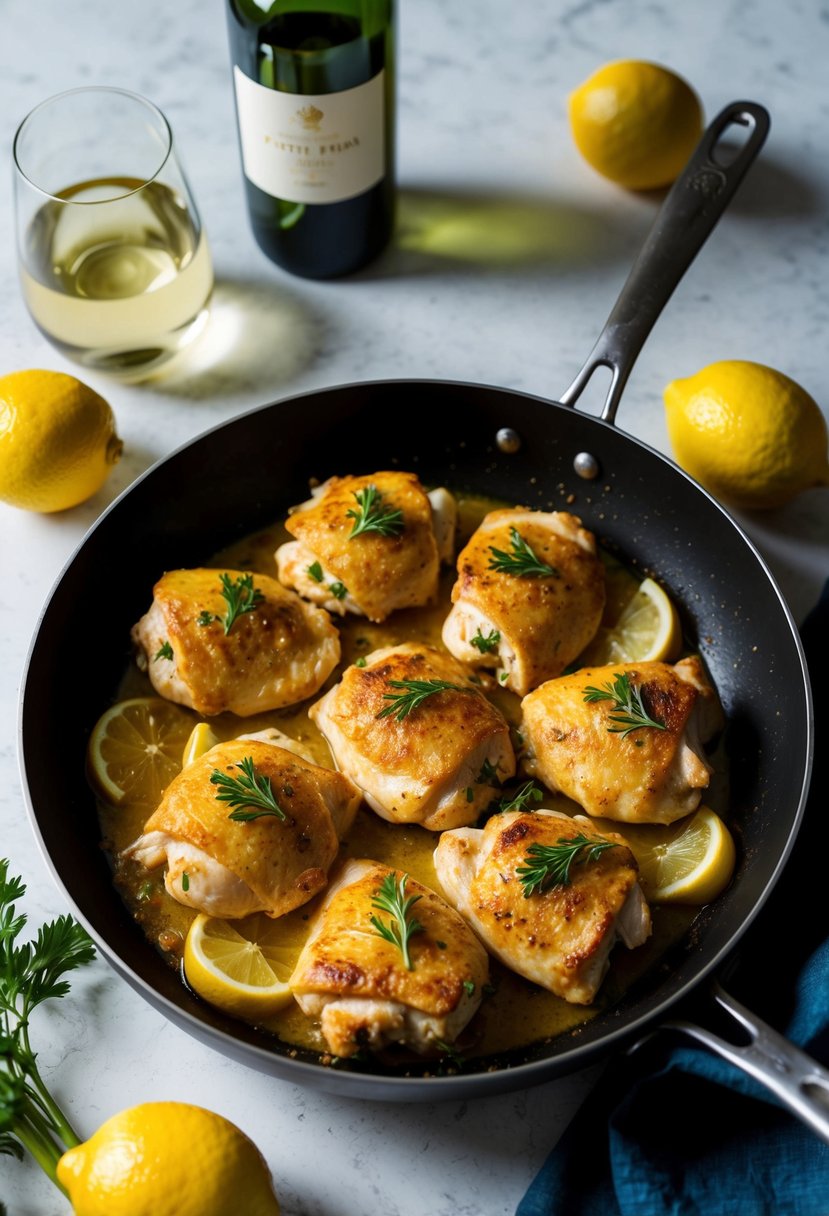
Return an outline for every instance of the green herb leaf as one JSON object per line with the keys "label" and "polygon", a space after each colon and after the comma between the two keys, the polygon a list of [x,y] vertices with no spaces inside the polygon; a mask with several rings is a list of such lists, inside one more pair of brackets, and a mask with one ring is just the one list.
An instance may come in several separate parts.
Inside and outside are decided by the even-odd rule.
{"label": "green herb leaf", "polygon": [[519,577],[560,577],[560,572],[554,567],[540,560],[527,542],[513,526],[511,530],[511,543],[512,553],[508,553],[493,546],[488,547],[493,556],[490,560],[489,569],[510,574]]}
{"label": "green herb leaf", "polygon": [[365,656],[360,656],[354,661],[354,665],[359,668],[363,668],[367,665],[367,661]]}
{"label": "green herb leaf", "polygon": [[328,589],[335,599],[340,600],[344,599],[348,594],[348,589],[340,580],[330,583]]}
{"label": "green herb leaf", "polygon": [[667,729],[664,723],[651,717],[645,709],[640,688],[632,685],[628,673],[618,673],[612,684],[608,682],[598,688],[594,686],[585,686],[583,700],[589,702],[612,701],[614,708],[607,719],[611,724],[607,728],[610,733],[620,733],[623,738],[633,731],[647,727],[662,730]]}
{"label": "green herb leaf", "polygon": [[509,672],[505,670],[499,673],[498,678],[500,684],[503,685],[506,683],[509,678]]}
{"label": "green herb leaf", "polygon": [[184,871],[181,877],[181,887],[182,891],[186,893],[189,889],[190,883],[188,872]]}
{"label": "green herb leaf", "polygon": [[497,808],[498,813],[514,810],[527,811],[532,810],[530,803],[543,801],[543,794],[540,788],[531,780],[522,785],[510,798],[506,796],[499,801]]}
{"label": "green herb leaf", "polygon": [[171,645],[169,641],[165,640],[155,655],[153,661],[157,661],[160,659],[172,660],[174,657],[174,653]]}
{"label": "green herb leaf", "polygon": [[196,620],[196,624],[201,627],[209,626],[215,619],[219,619],[206,610],[202,610]]}
{"label": "green herb leaf", "polygon": [[[266,815],[272,815],[284,821],[287,817],[274,796],[270,778],[263,774],[257,774],[252,757],[247,756],[234,766],[242,771],[242,777],[233,777],[215,768],[210,777],[210,782],[220,788],[220,792],[215,795],[216,799],[236,808],[227,817],[237,822],[247,822]],[[244,808],[260,808],[256,810]]]}
{"label": "green herb leaf", "polygon": [[474,789],[471,787],[467,787],[465,793],[467,802],[470,803],[474,801]]}
{"label": "green herb leaf", "polygon": [[561,837],[555,845],[532,844],[528,848],[524,858],[524,865],[517,867],[516,874],[523,887],[524,898],[528,898],[534,893],[555,885],[568,885],[570,881],[570,869],[576,861],[586,864],[596,860],[606,850],[617,846],[614,842],[601,838],[590,838],[580,832],[576,837]]}
{"label": "green herb leaf", "polygon": [[378,935],[400,948],[405,968],[409,971],[413,970],[409,947],[410,938],[423,930],[423,925],[411,916],[412,907],[423,897],[418,894],[406,897],[405,888],[409,877],[407,873],[398,879],[395,873],[391,872],[384,879],[378,891],[373,897],[371,906],[382,912],[388,913],[392,919],[388,924],[375,915],[370,918],[370,922]]}
{"label": "green herb leaf", "polygon": [[386,537],[399,535],[405,526],[402,510],[384,508],[382,500],[383,496],[374,485],[369,484],[365,488],[353,493],[359,509],[351,508],[346,512],[347,517],[355,520],[349,535],[349,540],[363,533],[372,531]]}
{"label": "green herb leaf", "polygon": [[499,784],[497,773],[498,769],[497,765],[492,765],[488,759],[485,759],[478,775],[475,780],[475,784]]}
{"label": "green herb leaf", "polygon": [[429,680],[388,680],[390,688],[404,689],[403,693],[386,693],[383,698],[392,702],[376,715],[378,719],[393,715],[401,722],[427,698],[441,691],[454,691],[475,695],[475,689],[438,679]]}
{"label": "green herb leaf", "polygon": [[499,631],[494,629],[485,637],[482,633],[480,626],[479,626],[475,635],[470,640],[470,644],[482,654],[495,652],[501,640],[501,635]]}
{"label": "green herb leaf", "polygon": [[463,986],[468,996],[472,996],[475,991],[475,983],[470,979],[463,981]]}
{"label": "green herb leaf", "polygon": [[307,567],[307,572],[314,581],[318,583],[323,583],[323,571],[319,561],[316,561]]}
{"label": "green herb leaf", "polygon": [[219,576],[223,595],[228,607],[225,616],[216,618],[223,623],[225,635],[229,634],[236,620],[241,616],[251,612],[265,599],[263,593],[253,585],[253,574],[239,574],[236,579],[232,581],[228,573],[224,573]]}

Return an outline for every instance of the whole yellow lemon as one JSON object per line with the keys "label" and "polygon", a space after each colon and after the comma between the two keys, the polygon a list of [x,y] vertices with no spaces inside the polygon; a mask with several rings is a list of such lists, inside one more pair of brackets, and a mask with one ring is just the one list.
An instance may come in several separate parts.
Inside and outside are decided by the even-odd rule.
{"label": "whole yellow lemon", "polygon": [[116,433],[114,416],[108,403],[95,391],[71,375],[47,370],[24,370],[0,377],[0,500],[21,508],[42,512],[60,511],[85,501],[102,486],[121,454],[123,446]]}
{"label": "whole yellow lemon", "polygon": [[570,95],[568,103],[570,126],[577,147],[587,162],[602,175],[627,189],[642,190],[666,186],[674,181],[686,164],[702,134],[703,114],[698,96],[685,80],[669,69],[648,61],[618,60],[602,66]]}
{"label": "whole yellow lemon", "polygon": [[228,1120],[202,1108],[178,1102],[153,1102],[127,1109],[107,1120],[88,1141],[64,1153],[57,1166],[57,1178],[66,1189],[77,1216],[279,1216],[279,1206],[266,1163],[253,1142]]}
{"label": "whole yellow lemon", "polygon": [[688,378],[671,381],[664,390],[669,435],[676,461],[716,497],[740,507],[765,509],[783,505],[807,487],[829,484],[826,422],[816,402],[800,385],[783,373],[755,362],[731,360],[712,363]]}

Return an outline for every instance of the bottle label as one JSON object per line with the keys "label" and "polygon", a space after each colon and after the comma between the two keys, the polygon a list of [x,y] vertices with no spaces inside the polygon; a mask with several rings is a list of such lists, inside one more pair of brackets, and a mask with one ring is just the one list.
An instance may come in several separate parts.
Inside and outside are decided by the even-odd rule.
{"label": "bottle label", "polygon": [[384,175],[384,70],[365,83],[348,90],[322,95],[294,94],[273,90],[252,80],[234,65],[234,77],[244,174],[255,185],[272,196],[296,203],[334,203],[358,196],[378,183]]}

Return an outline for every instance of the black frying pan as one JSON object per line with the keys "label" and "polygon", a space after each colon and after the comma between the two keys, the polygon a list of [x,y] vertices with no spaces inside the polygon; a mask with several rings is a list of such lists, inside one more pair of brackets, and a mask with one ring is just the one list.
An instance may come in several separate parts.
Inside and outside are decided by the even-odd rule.
{"label": "black frying pan", "polygon": [[[810,773],[813,729],[808,679],[795,625],[765,565],[745,535],[721,507],[666,458],[613,427],[620,392],[642,343],[683,272],[705,240],[765,139],[769,116],[753,103],[733,103],[714,120],[661,212],[590,359],[560,404],[497,388],[442,381],[384,381],[331,388],[265,406],[209,431],[149,471],[112,505],[84,540],[57,583],[35,633],[22,696],[20,753],[31,815],[48,862],[73,907],[111,963],[146,999],[189,1033],[245,1063],[293,1081],[353,1096],[402,1100],[456,1098],[517,1088],[573,1070],[658,1028],[681,999],[716,969],[756,915],[784,864],[798,828]],[[94,801],[83,772],[86,743],[93,724],[112,699],[129,656],[129,628],[144,610],[150,588],[163,570],[201,564],[211,552],[271,522],[307,495],[308,478],[394,466],[416,470],[424,481],[545,509],[571,505],[605,546],[659,579],[682,609],[685,633],[705,658],[728,715],[729,816],[739,838],[739,866],[732,886],[701,913],[684,943],[633,987],[617,1005],[574,1032],[495,1060],[474,1060],[459,1076],[401,1077],[364,1065],[324,1068],[311,1056],[294,1058],[272,1037],[231,1019],[191,996],[130,918],[114,888],[100,845]],[[597,364],[612,368],[612,383],[602,420],[569,409]],[[723,132],[742,126],[741,149],[726,155]],[[829,1138],[829,1121],[822,1113],[813,1120]],[[73,713],[66,715],[66,690],[71,688]],[[94,630],[94,656],[86,644]]]}

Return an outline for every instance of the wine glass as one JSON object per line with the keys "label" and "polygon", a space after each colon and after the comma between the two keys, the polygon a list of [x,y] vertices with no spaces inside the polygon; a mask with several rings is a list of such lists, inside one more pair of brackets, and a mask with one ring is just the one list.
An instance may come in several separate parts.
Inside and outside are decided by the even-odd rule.
{"label": "wine glass", "polygon": [[15,136],[13,148],[17,254],[21,286],[26,305],[38,328],[63,354],[89,368],[136,380],[148,377],[192,341],[205,326],[213,281],[210,253],[192,195],[174,151],[171,128],[161,111],[144,97],[115,87],[86,87],[65,92],[42,102],[24,119]]}

